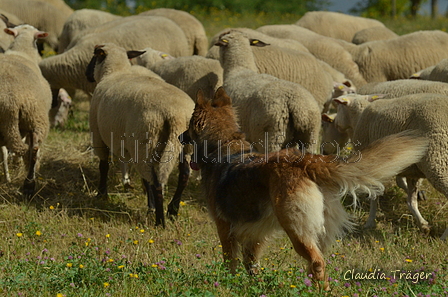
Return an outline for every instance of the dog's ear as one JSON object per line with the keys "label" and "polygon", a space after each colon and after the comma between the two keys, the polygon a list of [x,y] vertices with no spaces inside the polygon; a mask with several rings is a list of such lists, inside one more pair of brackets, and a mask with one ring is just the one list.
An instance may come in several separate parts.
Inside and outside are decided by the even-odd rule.
{"label": "dog's ear", "polygon": [[205,97],[204,93],[202,89],[198,89],[196,96],[196,101],[197,105],[203,106],[204,105],[209,101],[205,98]]}
{"label": "dog's ear", "polygon": [[219,87],[215,93],[213,100],[212,106],[215,107],[220,107],[228,105],[231,105],[231,99],[227,94],[222,86],[220,87]]}

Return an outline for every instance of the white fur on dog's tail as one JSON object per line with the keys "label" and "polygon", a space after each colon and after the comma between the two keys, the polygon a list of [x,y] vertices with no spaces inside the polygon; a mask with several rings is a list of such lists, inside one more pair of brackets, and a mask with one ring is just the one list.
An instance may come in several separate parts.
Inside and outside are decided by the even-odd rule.
{"label": "white fur on dog's tail", "polygon": [[330,169],[331,187],[327,183],[324,203],[325,207],[324,213],[326,234],[320,240],[321,247],[324,249],[332,244],[336,236],[341,235],[341,231],[345,229],[353,229],[353,225],[348,214],[340,202],[340,198],[349,193],[353,195],[354,203],[356,206],[356,194],[361,192],[368,193],[371,199],[383,193],[384,189],[383,182],[388,181],[392,177],[398,174],[411,165],[418,162],[425,155],[428,145],[428,140],[424,137],[419,136],[416,131],[411,131],[407,130],[381,139],[374,142],[364,149],[346,160],[346,162],[340,162],[337,166]]}
{"label": "white fur on dog's tail", "polygon": [[353,195],[355,205],[356,203],[356,192],[361,192],[368,193],[371,199],[383,193],[384,189],[383,183],[395,176],[411,165],[420,161],[426,153],[428,146],[428,142],[427,138],[423,137],[415,131],[407,130],[402,132],[385,137],[372,143],[348,159],[344,162],[339,163],[336,170],[332,172],[332,176],[335,182],[341,186],[340,191],[341,196],[349,193]]}

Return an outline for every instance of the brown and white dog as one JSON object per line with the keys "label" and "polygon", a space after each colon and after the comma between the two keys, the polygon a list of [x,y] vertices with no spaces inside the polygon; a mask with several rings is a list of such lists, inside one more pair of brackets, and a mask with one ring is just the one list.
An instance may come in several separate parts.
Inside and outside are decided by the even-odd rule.
{"label": "brown and white dog", "polygon": [[313,155],[291,148],[265,154],[253,152],[253,146],[246,140],[237,123],[237,119],[231,104],[231,100],[221,86],[216,92],[213,99],[207,99],[200,90],[188,130],[178,138],[184,143],[192,143],[196,148],[191,168],[201,169],[202,183],[207,200],[209,212],[216,224],[223,251],[224,259],[229,263],[231,272],[235,272],[238,262],[238,244],[242,245],[243,263],[250,274],[256,274],[259,268],[258,259],[267,239],[276,231],[285,230],[296,252],[309,262],[308,270],[316,281],[322,281],[324,289],[329,290],[323,254],[336,238],[355,227],[339,199],[349,192],[355,196],[355,190],[366,192],[373,196],[381,193],[384,189],[382,183],[419,160],[427,147],[427,140],[414,132],[408,131],[379,140],[360,152],[346,158],[341,158],[337,156]]}

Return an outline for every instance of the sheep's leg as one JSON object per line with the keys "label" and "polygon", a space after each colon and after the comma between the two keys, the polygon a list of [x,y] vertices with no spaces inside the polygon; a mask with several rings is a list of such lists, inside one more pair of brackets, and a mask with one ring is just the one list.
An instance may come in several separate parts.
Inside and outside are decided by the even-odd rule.
{"label": "sheep's leg", "polygon": [[96,196],[100,197],[107,196],[107,184],[109,167],[109,163],[107,159],[105,160],[100,159],[99,165],[100,179],[98,189],[98,195]]}
{"label": "sheep's leg", "polygon": [[28,146],[23,142],[19,128],[19,115],[18,113],[10,116],[6,116],[1,119],[0,132],[3,135],[6,146],[9,151],[19,156],[24,156],[28,151]]}
{"label": "sheep's leg", "polygon": [[[405,177],[401,177],[397,176],[396,179],[397,186],[404,190],[404,191],[408,192],[408,187],[407,182]],[[425,191],[421,190],[419,190],[417,196],[419,201],[426,200],[426,198]],[[418,188],[421,183],[422,179],[419,179],[418,182],[417,186]]]}
{"label": "sheep's leg", "polygon": [[242,251],[243,257],[243,262],[244,266],[250,275],[255,275],[259,273],[260,266],[258,260],[265,242],[264,240],[259,240],[261,241],[256,241],[244,242]]}
{"label": "sheep's leg", "polygon": [[232,274],[235,274],[238,263],[237,253],[238,251],[238,243],[237,241],[231,232],[231,227],[229,222],[223,220],[215,216],[215,221],[218,233],[219,238],[221,243],[223,255],[223,259]]}
{"label": "sheep's leg", "polygon": [[142,179],[142,183],[143,185],[147,196],[148,212],[155,212],[155,202],[151,187],[151,186],[147,180],[143,178]]}
{"label": "sheep's leg", "polygon": [[184,158],[183,158],[182,162],[179,162],[178,170],[179,170],[178,182],[176,191],[171,201],[168,206],[168,210],[167,213],[170,218],[173,219],[177,216],[179,209],[179,205],[181,200],[182,194],[188,183],[189,175],[190,173],[190,169],[188,161]]}
{"label": "sheep's leg", "polygon": [[156,226],[162,225],[165,229],[165,220],[163,208],[163,186],[159,181],[154,171],[153,173],[153,183],[151,186],[151,191],[154,198],[156,221]]}
{"label": "sheep's leg", "polygon": [[376,223],[375,218],[376,220],[376,214],[379,202],[379,199],[377,198],[373,199],[369,199],[370,201],[370,205],[369,216],[364,226],[364,228],[369,229],[374,228],[376,227]]}
{"label": "sheep's leg", "polygon": [[408,191],[407,204],[409,209],[416,220],[419,227],[422,231],[429,232],[429,225],[427,221],[423,218],[418,209],[418,203],[417,199],[418,195],[418,190],[417,186],[419,179],[411,178],[407,178],[408,186]]}
{"label": "sheep's leg", "polygon": [[3,167],[5,178],[7,183],[11,182],[10,173],[9,175],[8,158],[8,151],[6,147],[7,146],[2,146],[1,149],[3,163]]}
{"label": "sheep's leg", "polygon": [[129,172],[129,166],[127,162],[121,162],[120,167],[121,167],[122,179],[122,183],[124,187],[125,190],[131,189],[133,188],[130,181]]}
{"label": "sheep's leg", "polygon": [[37,139],[37,135],[33,132],[30,132],[27,137],[29,142],[28,161],[28,173],[25,179],[23,187],[23,193],[26,198],[30,198],[34,195],[36,183],[35,182],[35,174],[38,155],[39,147]]}

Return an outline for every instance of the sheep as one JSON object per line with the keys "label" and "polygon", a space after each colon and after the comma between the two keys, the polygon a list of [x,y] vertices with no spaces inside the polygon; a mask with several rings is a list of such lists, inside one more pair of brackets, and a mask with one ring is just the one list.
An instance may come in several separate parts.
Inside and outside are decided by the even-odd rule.
{"label": "sheep", "polygon": [[85,70],[90,60],[91,52],[95,45],[107,42],[113,42],[128,49],[134,48],[143,49],[141,48],[151,47],[157,50],[164,51],[174,56],[183,56],[188,55],[188,46],[185,35],[178,25],[166,18],[155,16],[130,16],[118,20],[112,21],[115,26],[109,27],[110,22],[94,28],[97,29],[107,25],[108,29],[97,33],[91,33],[84,36],[72,47],[61,54],[46,58],[42,60],[39,65],[45,78],[48,80],[52,88],[56,92],[61,88],[65,89],[69,92],[74,89],[80,89],[90,95],[93,91],[96,84],[87,81],[84,76]]}
{"label": "sheep", "polygon": [[54,6],[65,15],[70,16],[74,11],[70,6],[66,4],[64,0],[32,0],[34,1],[38,1],[45,2]]}
{"label": "sheep", "polygon": [[375,26],[377,27],[372,27],[361,30],[355,33],[352,40],[351,41],[352,43],[357,45],[371,41],[392,39],[400,36],[388,28],[384,26]]}
{"label": "sheep", "polygon": [[443,59],[435,65],[431,66],[428,67],[414,74],[409,78],[413,79],[420,79],[424,80],[437,81],[447,83],[448,81],[448,57],[447,59]]}
{"label": "sheep", "polygon": [[342,73],[358,87],[366,83],[366,81],[360,73],[357,65],[348,51],[343,48],[335,39],[323,36],[305,28],[294,25],[267,25],[257,28],[257,30],[263,33],[277,38],[294,39],[299,41],[317,58],[327,63],[334,68]]}
{"label": "sheep", "polygon": [[63,26],[70,13],[69,14],[48,3],[34,0],[22,0],[18,1],[14,0],[0,0],[0,6],[2,10],[9,12],[15,15],[26,23],[35,27],[48,33],[49,35],[45,40],[53,50],[57,51],[58,39],[62,31]]}
{"label": "sheep", "polygon": [[357,89],[357,93],[361,95],[378,94],[388,95],[386,98],[393,98],[400,97],[405,95],[421,93],[433,93],[447,95],[448,97],[448,84],[441,82],[420,80],[406,79],[402,79],[398,80],[383,82],[375,82],[369,83]]}
{"label": "sheep", "polygon": [[[448,198],[448,160],[446,156],[448,140],[448,121],[446,116],[448,112],[448,96],[440,94],[424,93],[418,93],[391,99],[377,100],[371,103],[367,95],[350,95],[335,99],[339,104],[335,124],[341,131],[352,131],[351,139],[361,145],[356,149],[361,149],[377,139],[402,131],[410,129],[420,130],[429,140],[429,149],[421,161],[415,164],[399,175],[406,178],[408,190],[408,207],[416,219],[419,226],[422,230],[429,230],[428,223],[421,215],[418,209],[417,196],[417,183],[419,178],[425,178],[440,192]],[[367,223],[374,224],[374,212],[371,213]],[[448,231],[447,229],[441,237],[446,238]]]}
{"label": "sheep", "polygon": [[426,31],[418,31],[387,40],[381,40],[373,41],[358,45],[353,45],[349,51],[352,55],[354,61],[358,64],[360,72],[367,82],[378,82],[391,80],[406,79],[416,72],[427,67],[437,64],[442,59],[448,58],[448,53],[445,49],[448,45],[448,34],[439,30]]}
{"label": "sheep", "polygon": [[57,106],[54,107],[50,109],[49,114],[50,123],[50,127],[64,127],[68,117],[71,105],[72,105],[72,100],[71,98],[65,89],[61,88],[58,93],[58,99],[57,97],[58,102]]}
{"label": "sheep", "polygon": [[184,32],[188,42],[190,49],[190,55],[196,55],[205,56],[208,50],[208,39],[204,28],[202,24],[199,20],[189,13],[181,10],[172,9],[168,8],[159,8],[153,9],[140,13],[139,15],[150,15],[167,17],[179,25]]}
{"label": "sheep", "polygon": [[199,88],[206,94],[214,94],[218,87],[223,84],[223,70],[218,60],[206,58],[202,56],[191,56],[174,58],[169,54],[154,50],[150,48],[144,48],[145,53],[135,58],[136,64],[148,68],[157,74],[167,82],[179,88],[189,95],[195,101]]}
{"label": "sheep", "polygon": [[215,45],[221,35],[231,30],[237,30],[244,33],[248,38],[258,39],[263,41],[269,44],[284,48],[306,52],[310,51],[301,43],[297,40],[289,39],[277,38],[263,33],[253,29],[247,28],[228,28],[223,30],[222,30],[216,34],[211,38],[210,47],[206,57],[219,60],[219,47]]}
{"label": "sheep", "polygon": [[384,24],[377,20],[349,15],[337,12],[323,11],[309,11],[304,14],[295,24],[319,34],[322,35],[351,42],[356,32],[360,31],[360,30],[372,27],[384,27]]}
{"label": "sheep", "polygon": [[[39,150],[49,131],[49,112],[52,98],[49,84],[41,74],[38,63],[41,59],[37,50],[36,40],[47,37],[48,33],[39,30],[29,25],[21,25],[13,28],[5,28],[4,32],[14,36],[14,40],[4,54],[0,55],[0,100],[1,109],[0,124],[0,146],[5,146],[8,151],[21,157],[26,155],[25,161],[28,167],[28,172],[23,185],[23,193],[25,197],[30,197],[34,194],[36,183],[35,178],[36,168],[39,157]],[[21,140],[26,137],[26,144]]]}
{"label": "sheep", "polygon": [[88,28],[92,28],[111,21],[123,17],[116,15],[104,11],[92,9],[81,9],[77,10],[70,15],[65,22],[59,39],[58,54],[64,52],[72,40],[82,31]]}
{"label": "sheep", "polygon": [[[232,98],[235,108],[240,116],[241,129],[246,134],[247,138],[258,151],[275,151],[299,143],[303,148],[318,140],[320,125],[320,108],[311,93],[299,84],[279,79],[273,76],[265,74],[259,74],[255,62],[250,46],[265,46],[265,42],[255,39],[249,39],[241,32],[234,30],[221,36],[217,43],[220,47],[220,61],[224,71],[224,88],[227,94]],[[311,152],[314,148],[308,148]]]}
{"label": "sheep", "polygon": [[[91,102],[89,122],[92,135],[92,145],[94,152],[100,159],[99,167],[100,177],[98,192],[99,196],[107,195],[107,176],[109,165],[108,160],[109,154],[117,156],[120,162],[132,164],[136,170],[142,177],[148,198],[148,207],[155,207],[156,217],[156,225],[166,225],[163,210],[163,189],[181,151],[181,144],[177,137],[187,129],[194,107],[194,103],[187,94],[175,87],[165,82],[150,70],[137,65],[131,66],[129,59],[144,52],[132,51],[128,52],[123,48],[111,43],[106,43],[101,45],[95,46],[94,55],[86,70],[87,79],[99,82],[92,96]],[[177,215],[181,194],[188,178],[188,163],[182,159],[179,163],[179,179],[178,190],[168,206],[168,214],[173,216]]]}

